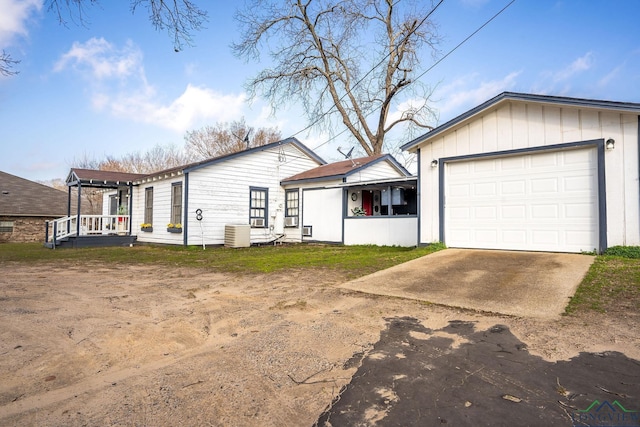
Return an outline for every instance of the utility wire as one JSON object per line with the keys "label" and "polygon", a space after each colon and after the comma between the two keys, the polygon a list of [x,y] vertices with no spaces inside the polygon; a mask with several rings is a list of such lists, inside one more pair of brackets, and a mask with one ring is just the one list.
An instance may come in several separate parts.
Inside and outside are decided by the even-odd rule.
{"label": "utility wire", "polygon": [[435,67],[475,35],[501,14],[517,0],[511,0],[511,1],[482,25],[457,45],[445,55],[437,61],[430,67],[422,73],[416,77],[416,81],[417,80],[424,76],[424,75]]}
{"label": "utility wire", "polygon": [[[359,85],[364,81],[364,79],[380,66],[391,56],[392,52],[388,52],[385,56],[354,84],[351,89],[348,89],[339,99],[340,102]],[[398,46],[403,43],[420,28],[444,1],[445,0],[440,0],[436,6],[408,33],[403,37],[401,41],[396,44],[394,51],[397,50]],[[294,137],[308,130],[321,121],[337,107],[333,104],[327,111],[322,114],[310,124],[301,130],[290,136]],[[400,0],[393,5],[394,7]],[[343,132],[335,136],[340,135]]]}
{"label": "utility wire", "polygon": [[[508,4],[490,18],[452,49],[422,73],[417,76],[415,80],[419,80],[426,74],[438,65],[480,31],[501,14],[517,0],[511,0]],[[329,143],[348,130],[346,127],[345,129],[312,149],[315,150]],[[294,136],[308,129],[325,116],[330,113],[334,106],[320,117],[320,118],[299,132],[297,132]],[[365,77],[384,62],[385,58],[366,74]],[[373,110],[364,116],[367,117],[373,113]],[[443,2],[442,1],[435,7],[437,7]],[[422,22],[426,21],[425,17]],[[358,83],[359,83],[363,80],[361,79]]]}

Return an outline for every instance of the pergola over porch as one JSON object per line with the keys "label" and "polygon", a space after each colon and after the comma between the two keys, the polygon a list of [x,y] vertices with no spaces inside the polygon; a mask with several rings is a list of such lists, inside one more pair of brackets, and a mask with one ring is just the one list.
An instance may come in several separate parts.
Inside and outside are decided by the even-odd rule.
{"label": "pergola over porch", "polygon": [[[119,244],[112,237],[121,236],[122,244],[131,243],[132,228],[130,218],[133,202],[131,198],[133,183],[146,175],[141,174],[85,169],[72,168],[66,180],[68,190],[67,216],[48,223],[46,227],[45,245],[49,247],[55,247],[68,242],[67,246],[97,246]],[[117,191],[117,212],[111,212],[107,215],[92,215],[82,214],[83,188],[91,188]],[[77,211],[72,213],[72,189],[76,187]],[[93,238],[91,240],[85,239],[89,237]]]}

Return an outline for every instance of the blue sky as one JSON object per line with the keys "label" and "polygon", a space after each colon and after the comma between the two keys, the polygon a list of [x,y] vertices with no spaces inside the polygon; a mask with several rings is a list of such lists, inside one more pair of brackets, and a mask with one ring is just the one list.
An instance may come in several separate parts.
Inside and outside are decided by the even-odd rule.
{"label": "blue sky", "polygon": [[[142,9],[132,16],[127,1],[103,1],[100,5],[87,8],[87,24],[60,26],[55,16],[42,5],[42,0],[0,0],[0,47],[20,62],[18,76],[0,77],[0,170],[29,179],[46,180],[65,177],[74,158],[116,156],[149,149],[158,144],[184,146],[184,132],[221,121],[236,120],[244,116],[250,126],[278,126],[285,138],[305,128],[305,120],[297,105],[277,110],[272,117],[270,105],[258,98],[249,105],[243,84],[265,63],[248,63],[233,56],[229,47],[239,30],[232,16],[238,3],[226,1],[196,1],[210,13],[207,28],[193,35],[195,45],[175,54],[170,36],[153,28]],[[511,91],[632,102],[640,102],[640,2],[633,0],[516,0],[507,10],[420,79],[435,88],[434,101],[440,124],[504,91]],[[440,29],[442,55],[447,53],[511,1],[507,0],[445,0],[432,17]],[[328,135],[313,131],[296,136],[328,161],[343,159],[336,149],[355,144],[341,137],[327,144]],[[430,56],[424,55],[423,70],[434,64]]]}

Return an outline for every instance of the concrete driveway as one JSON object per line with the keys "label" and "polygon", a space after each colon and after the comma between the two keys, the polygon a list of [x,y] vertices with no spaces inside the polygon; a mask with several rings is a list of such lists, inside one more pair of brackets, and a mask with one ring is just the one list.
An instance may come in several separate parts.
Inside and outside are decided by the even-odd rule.
{"label": "concrete driveway", "polygon": [[343,284],[343,288],[374,294],[408,298],[438,304],[509,315],[543,318],[552,318],[560,316],[596,257],[577,254],[456,249],[447,249]]}

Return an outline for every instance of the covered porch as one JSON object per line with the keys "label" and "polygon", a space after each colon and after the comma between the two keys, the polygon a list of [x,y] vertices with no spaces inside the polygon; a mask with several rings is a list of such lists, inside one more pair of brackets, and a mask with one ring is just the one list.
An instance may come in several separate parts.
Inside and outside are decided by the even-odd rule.
{"label": "covered porch", "polygon": [[[50,248],[63,247],[118,246],[131,244],[137,239],[132,233],[131,219],[133,182],[145,175],[127,173],[73,168],[70,172],[66,180],[68,191],[67,216],[47,222],[45,226],[45,246]],[[102,214],[82,214],[83,189],[96,188],[105,191],[113,190],[114,195],[109,198],[109,205],[102,208]],[[77,200],[77,212],[71,212],[73,192],[74,187]]]}

